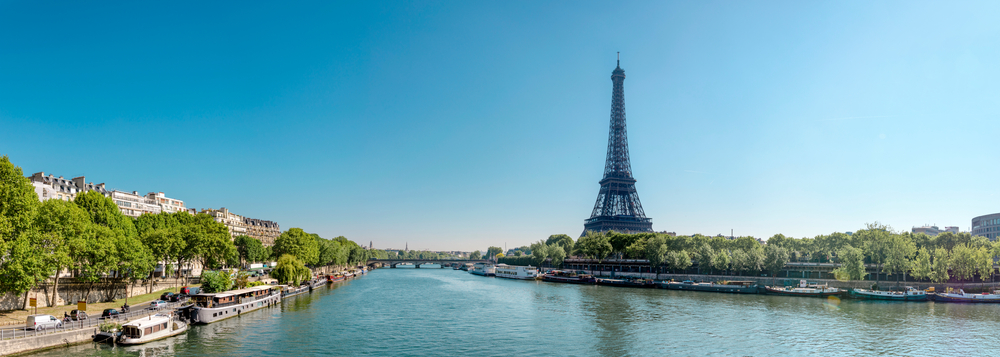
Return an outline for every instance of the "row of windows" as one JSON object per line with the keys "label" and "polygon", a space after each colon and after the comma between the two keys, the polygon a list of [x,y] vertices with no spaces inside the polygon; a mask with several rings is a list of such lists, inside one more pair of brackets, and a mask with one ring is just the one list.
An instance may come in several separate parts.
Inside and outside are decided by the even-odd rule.
{"label": "row of windows", "polygon": [[154,332],[156,332],[167,329],[167,324],[165,321],[164,323],[145,328],[144,333],[146,335],[148,335]]}

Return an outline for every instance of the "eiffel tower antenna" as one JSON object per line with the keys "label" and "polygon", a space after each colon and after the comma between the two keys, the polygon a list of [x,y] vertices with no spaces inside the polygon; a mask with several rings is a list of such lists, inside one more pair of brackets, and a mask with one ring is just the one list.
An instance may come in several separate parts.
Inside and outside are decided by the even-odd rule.
{"label": "eiffel tower antenna", "polygon": [[622,233],[643,232],[653,232],[651,218],[645,217],[635,186],[636,181],[632,176],[628,147],[623,84],[625,77],[624,70],[620,68],[620,52],[619,59],[611,77],[613,83],[612,104],[606,165],[603,179],[599,182],[601,186],[591,217],[585,221],[585,228],[581,236],[585,235],[587,231],[602,232],[611,230]]}

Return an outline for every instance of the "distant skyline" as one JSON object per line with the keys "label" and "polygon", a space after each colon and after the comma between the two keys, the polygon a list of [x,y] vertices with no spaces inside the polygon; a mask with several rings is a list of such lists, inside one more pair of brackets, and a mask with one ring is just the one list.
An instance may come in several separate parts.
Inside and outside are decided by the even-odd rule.
{"label": "distant skyline", "polygon": [[656,231],[766,237],[779,233],[799,238],[855,230],[877,220],[901,231],[929,223],[968,230],[973,216],[999,212],[1000,102],[1000,29],[995,2],[846,1],[842,2],[471,2],[444,2],[148,3],[0,2],[0,105],[0,151],[29,175],[37,171],[107,183],[109,189],[164,193],[196,209],[225,207],[240,215],[279,222],[283,231],[296,226],[328,238],[342,236],[377,247],[469,251],[494,245],[515,248],[559,233],[577,237],[593,207],[604,166],[616,52],[621,52],[632,171],[643,206]]}

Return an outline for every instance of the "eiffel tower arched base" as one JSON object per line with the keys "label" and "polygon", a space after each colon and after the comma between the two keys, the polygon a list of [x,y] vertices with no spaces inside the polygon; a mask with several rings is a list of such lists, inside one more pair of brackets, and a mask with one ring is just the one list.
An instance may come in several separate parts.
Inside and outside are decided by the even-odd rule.
{"label": "eiffel tower arched base", "polygon": [[586,220],[584,230],[581,234],[581,237],[585,235],[587,231],[601,232],[612,231],[623,233],[653,232],[651,218],[641,218],[626,216],[600,216],[592,218]]}

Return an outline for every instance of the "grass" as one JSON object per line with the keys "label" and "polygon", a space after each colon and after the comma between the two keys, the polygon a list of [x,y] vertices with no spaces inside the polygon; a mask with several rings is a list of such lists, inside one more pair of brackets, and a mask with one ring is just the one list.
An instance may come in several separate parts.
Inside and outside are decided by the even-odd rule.
{"label": "grass", "polygon": [[[34,307],[29,310],[16,310],[0,311],[0,326],[20,325],[24,325],[28,315],[36,314]],[[172,287],[153,292],[148,294],[133,296],[128,298],[129,305],[133,306],[152,301],[157,300],[163,292],[169,292],[179,293],[180,287]],[[109,308],[113,308],[118,309],[125,303],[126,299],[118,299],[113,302],[87,303],[87,309],[88,315],[92,317],[99,317],[103,310]],[[54,316],[62,320],[63,314],[77,308],[76,304],[51,307],[37,307],[37,314],[48,314]],[[187,285],[192,287],[201,285],[193,284],[195,285]]]}

